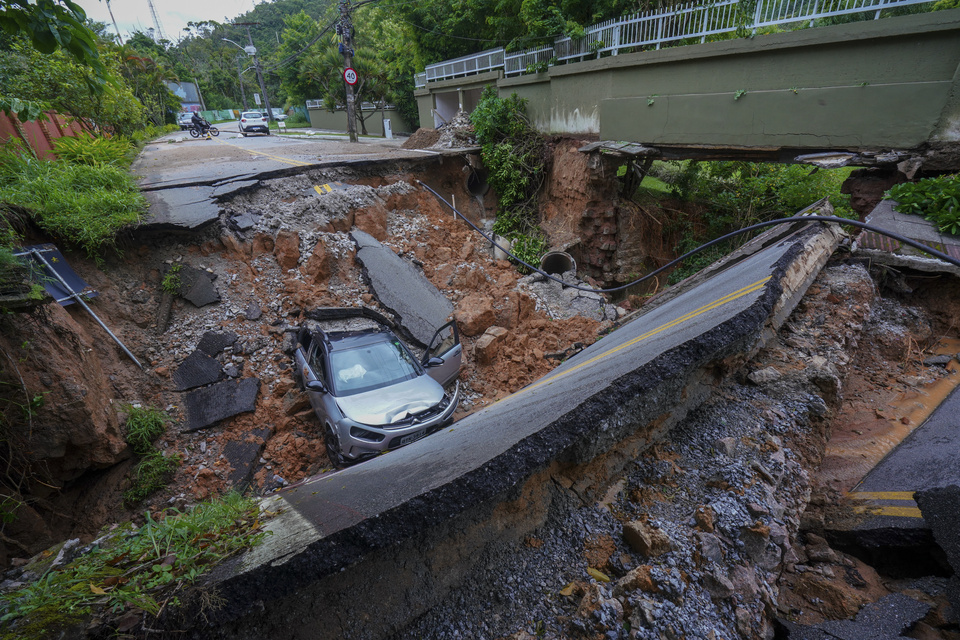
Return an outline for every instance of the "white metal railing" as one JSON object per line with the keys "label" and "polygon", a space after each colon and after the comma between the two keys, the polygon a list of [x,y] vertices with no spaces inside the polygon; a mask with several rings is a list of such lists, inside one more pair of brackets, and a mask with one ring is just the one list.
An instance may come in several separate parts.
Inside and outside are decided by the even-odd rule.
{"label": "white metal railing", "polygon": [[702,42],[709,36],[743,29],[754,30],[764,27],[807,22],[812,26],[816,20],[855,13],[875,12],[874,19],[879,18],[882,10],[930,2],[934,0],[758,0],[752,16],[744,16],[737,11],[740,0],[718,0],[705,4],[687,4],[664,10],[647,11],[609,20],[586,28],[584,37],[577,39],[566,37],[557,38],[552,44],[506,54],[503,49],[495,49],[427,66],[425,72],[416,76],[415,86],[422,89],[429,82],[460,77],[501,68],[507,76],[539,71],[546,65],[581,60],[606,54],[616,55],[623,49],[652,46],[658,49],[665,44],[698,39]]}
{"label": "white metal railing", "polygon": [[422,72],[414,74],[414,84],[417,89],[426,87],[427,80],[427,76],[426,72]]}
{"label": "white metal railing", "polygon": [[427,82],[460,77],[480,73],[486,71],[503,68],[504,60],[504,48],[498,48],[427,66],[425,70]]}
{"label": "white metal railing", "polygon": [[549,45],[513,53],[506,53],[504,59],[504,64],[505,76],[532,72],[541,65],[549,64],[555,55],[553,46]]}

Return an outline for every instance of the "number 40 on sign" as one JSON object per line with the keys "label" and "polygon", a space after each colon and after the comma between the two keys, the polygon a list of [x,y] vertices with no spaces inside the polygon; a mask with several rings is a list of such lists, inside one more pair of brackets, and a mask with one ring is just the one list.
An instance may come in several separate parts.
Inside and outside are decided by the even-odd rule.
{"label": "number 40 on sign", "polygon": [[358,75],[355,69],[349,67],[344,70],[343,75],[345,82],[350,85],[355,85],[358,80]]}

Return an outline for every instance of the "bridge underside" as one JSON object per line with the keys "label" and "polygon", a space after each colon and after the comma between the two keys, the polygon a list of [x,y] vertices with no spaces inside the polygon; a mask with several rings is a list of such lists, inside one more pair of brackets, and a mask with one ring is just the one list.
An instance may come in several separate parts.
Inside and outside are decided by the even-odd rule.
{"label": "bridge underside", "polygon": [[507,78],[499,71],[432,83],[417,92],[422,124],[438,124],[459,109],[472,110],[483,86],[494,83],[502,95],[514,93],[528,100],[528,114],[540,131],[603,141],[633,141],[663,158],[740,159],[759,161],[797,162],[796,157],[828,153],[823,162],[872,166],[894,165],[912,158],[919,159],[925,171],[960,170],[960,10],[951,10],[627,54],[553,67],[542,73]]}

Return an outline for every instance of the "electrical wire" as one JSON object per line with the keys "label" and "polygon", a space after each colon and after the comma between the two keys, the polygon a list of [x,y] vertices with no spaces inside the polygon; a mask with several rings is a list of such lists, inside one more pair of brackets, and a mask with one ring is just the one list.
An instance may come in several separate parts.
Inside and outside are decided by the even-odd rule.
{"label": "electrical wire", "polygon": [[505,253],[511,258],[533,271],[566,287],[581,291],[597,293],[612,293],[622,291],[654,277],[691,256],[739,235],[767,227],[798,222],[826,222],[853,226],[884,235],[935,257],[959,268],[959,261],[944,253],[898,234],[854,220],[832,216],[811,216],[801,215],[758,223],[727,234],[700,246],[671,261],[652,272],[630,283],[607,289],[599,289],[571,284],[522,260],[497,243],[439,194],[421,181],[417,180],[418,184],[430,192],[492,245]]}

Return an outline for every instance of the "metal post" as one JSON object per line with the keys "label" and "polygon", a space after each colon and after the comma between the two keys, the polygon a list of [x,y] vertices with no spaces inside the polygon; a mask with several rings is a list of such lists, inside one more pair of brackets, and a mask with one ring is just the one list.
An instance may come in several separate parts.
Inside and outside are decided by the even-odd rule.
{"label": "metal post", "polygon": [[142,370],[143,366],[136,358],[117,337],[100,319],[89,307],[78,293],[74,291],[66,281],[52,266],[42,255],[38,250],[33,249],[29,252],[46,267],[53,274],[61,284],[72,296],[96,321],[134,362]]}
{"label": "metal post", "polygon": [[[353,44],[352,39],[352,26],[350,12],[349,0],[341,0],[340,5],[343,53],[344,59],[344,69],[352,67]],[[356,108],[353,87],[344,79],[346,98],[347,129],[350,141],[356,143],[358,139],[356,128]]]}

